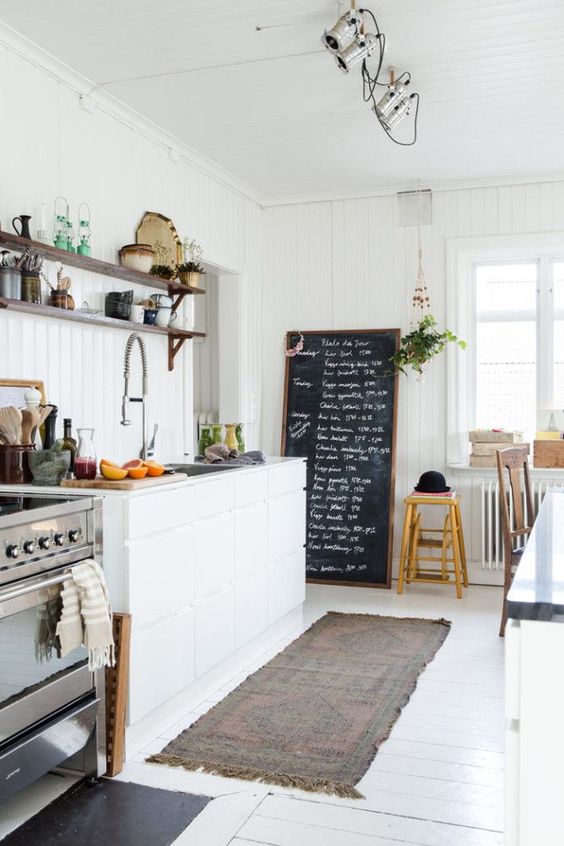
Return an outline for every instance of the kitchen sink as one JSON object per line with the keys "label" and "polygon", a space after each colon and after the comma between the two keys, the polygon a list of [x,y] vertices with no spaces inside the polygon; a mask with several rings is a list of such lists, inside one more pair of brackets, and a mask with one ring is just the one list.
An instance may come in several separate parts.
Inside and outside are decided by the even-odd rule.
{"label": "kitchen sink", "polygon": [[172,464],[166,465],[167,469],[171,470],[191,476],[207,475],[209,474],[231,470],[238,469],[237,466],[226,464],[205,464],[191,463],[189,464]]}

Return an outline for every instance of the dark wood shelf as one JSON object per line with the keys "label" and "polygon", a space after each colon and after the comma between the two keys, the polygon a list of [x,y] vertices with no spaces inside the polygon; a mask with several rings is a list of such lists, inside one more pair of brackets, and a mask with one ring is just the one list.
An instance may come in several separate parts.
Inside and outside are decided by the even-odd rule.
{"label": "dark wood shelf", "polygon": [[102,314],[93,314],[78,310],[69,310],[17,300],[5,298],[0,298],[0,310],[5,309],[27,314],[36,317],[44,317],[110,328],[124,329],[133,332],[149,333],[163,335],[168,337],[168,358],[169,370],[173,369],[175,356],[186,340],[192,339],[196,337],[205,337],[205,333],[178,329],[171,327],[160,327],[152,325],[140,324],[109,317]]}
{"label": "dark wood shelf", "polygon": [[158,290],[166,290],[170,296],[178,295],[179,299],[188,294],[206,294],[205,290],[197,287],[191,287],[177,281],[172,281],[148,274],[129,269],[123,266],[99,260],[91,257],[65,251],[51,245],[21,237],[11,233],[0,231],[0,246],[12,250],[23,252],[28,246],[43,258],[50,261],[59,262],[66,266],[70,266],[94,273],[141,285]]}

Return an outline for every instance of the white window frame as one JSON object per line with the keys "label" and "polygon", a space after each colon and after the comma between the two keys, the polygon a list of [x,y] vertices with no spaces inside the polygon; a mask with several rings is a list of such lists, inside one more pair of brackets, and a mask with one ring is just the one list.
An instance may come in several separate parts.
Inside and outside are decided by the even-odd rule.
{"label": "white window frame", "polygon": [[[495,236],[465,239],[448,239],[446,243],[446,303],[447,327],[469,343],[468,349],[464,352],[450,344],[447,354],[447,464],[452,465],[464,465],[468,463],[468,432],[475,424],[476,388],[475,355],[473,347],[476,336],[475,272],[478,265],[507,264],[522,262],[538,263],[537,314],[537,360],[552,361],[553,331],[548,331],[553,319],[552,264],[564,261],[564,232],[519,235]],[[553,388],[549,374],[539,370],[537,381],[537,407],[543,408],[550,407]]]}

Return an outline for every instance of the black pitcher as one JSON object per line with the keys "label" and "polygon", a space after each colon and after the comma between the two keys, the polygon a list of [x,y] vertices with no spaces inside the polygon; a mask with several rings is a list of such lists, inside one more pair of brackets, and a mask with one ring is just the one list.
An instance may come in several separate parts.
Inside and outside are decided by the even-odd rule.
{"label": "black pitcher", "polygon": [[[31,216],[22,214],[13,218],[12,223],[15,232],[22,238],[31,239],[31,235],[29,227],[29,221],[31,220]],[[16,226],[16,221],[20,221],[21,229],[19,232]]]}

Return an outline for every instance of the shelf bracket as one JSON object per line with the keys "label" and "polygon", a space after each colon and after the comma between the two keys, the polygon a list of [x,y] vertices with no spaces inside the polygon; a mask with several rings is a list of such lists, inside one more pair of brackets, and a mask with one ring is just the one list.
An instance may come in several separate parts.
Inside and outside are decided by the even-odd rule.
{"label": "shelf bracket", "polygon": [[174,361],[176,356],[182,347],[187,338],[181,336],[169,335],[168,340],[168,370],[171,371],[174,369]]}
{"label": "shelf bracket", "polygon": [[175,300],[173,300],[173,304],[171,308],[172,313],[176,313],[185,297],[188,292],[184,293],[185,292],[180,292]]}

